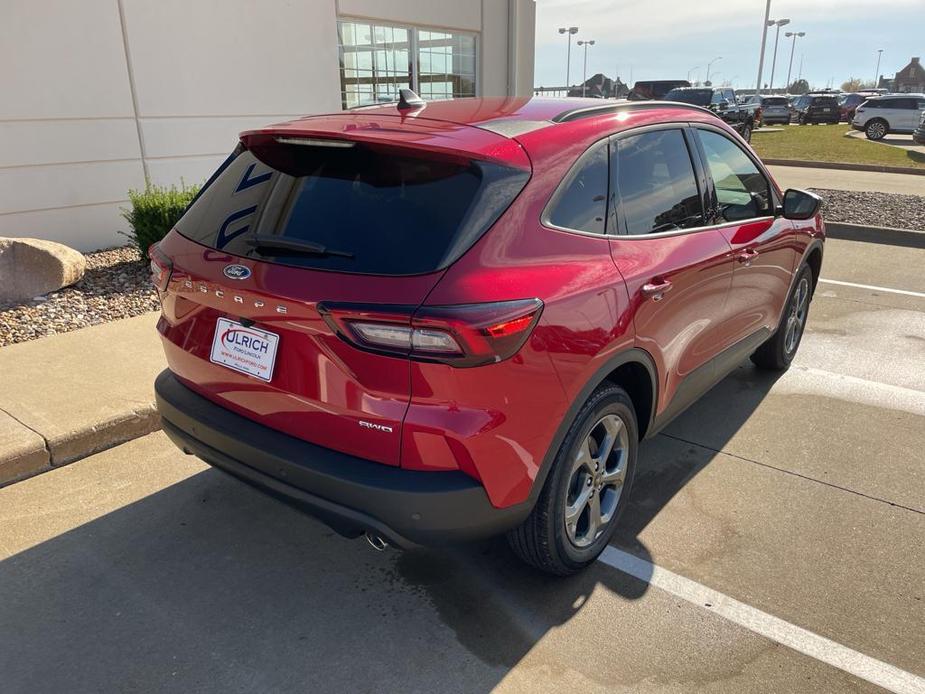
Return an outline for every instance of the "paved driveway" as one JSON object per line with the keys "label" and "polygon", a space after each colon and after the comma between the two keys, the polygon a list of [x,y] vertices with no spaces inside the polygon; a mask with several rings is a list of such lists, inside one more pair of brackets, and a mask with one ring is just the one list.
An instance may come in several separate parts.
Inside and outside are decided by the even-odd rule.
{"label": "paved driveway", "polygon": [[[911,134],[897,134],[893,133],[886,136],[877,142],[896,147],[925,154],[925,145],[919,144],[914,142]],[[852,131],[849,136],[865,139],[864,133],[860,131]]]}
{"label": "paved driveway", "polygon": [[619,535],[603,559],[581,576],[559,581],[534,574],[513,560],[502,540],[437,551],[376,553],[360,541],[343,540],[319,524],[180,454],[161,434],[154,434],[0,491],[0,688],[5,694],[54,691],[305,692],[575,691],[690,692],[878,691],[876,683],[896,691],[921,692],[925,684],[925,325],[925,250],[834,240],[829,245],[805,340],[794,368],[779,378],[744,365],[641,451],[640,470]]}

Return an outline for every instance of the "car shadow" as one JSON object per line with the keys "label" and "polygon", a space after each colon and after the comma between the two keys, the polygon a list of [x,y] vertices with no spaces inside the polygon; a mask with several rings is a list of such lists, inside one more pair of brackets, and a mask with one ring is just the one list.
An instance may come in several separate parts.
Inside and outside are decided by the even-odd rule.
{"label": "car shadow", "polygon": [[[573,618],[600,586],[630,601],[645,595],[649,584],[599,562],[577,576],[553,580],[524,566],[511,554],[503,538],[444,550],[374,552],[362,541],[345,540],[312,519],[270,499],[215,470],[208,470],[0,561],[0,665],[4,692],[174,691],[468,691],[492,689],[546,633]],[[648,524],[704,468],[765,397],[775,378],[744,365],[660,435],[642,445],[635,485],[613,544],[639,557],[656,562],[641,537]],[[710,447],[687,442],[687,430],[711,427]]]}

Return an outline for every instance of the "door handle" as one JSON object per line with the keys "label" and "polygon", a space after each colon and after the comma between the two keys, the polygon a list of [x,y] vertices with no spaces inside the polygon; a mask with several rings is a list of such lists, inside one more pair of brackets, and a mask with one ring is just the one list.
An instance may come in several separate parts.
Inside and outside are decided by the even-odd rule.
{"label": "door handle", "polygon": [[752,249],[747,249],[736,256],[738,262],[742,263],[745,267],[749,267],[753,261],[759,254],[756,250]]}
{"label": "door handle", "polygon": [[671,281],[656,281],[644,284],[641,289],[642,294],[648,298],[650,298],[654,301],[660,301],[665,293],[671,290],[672,285]]}

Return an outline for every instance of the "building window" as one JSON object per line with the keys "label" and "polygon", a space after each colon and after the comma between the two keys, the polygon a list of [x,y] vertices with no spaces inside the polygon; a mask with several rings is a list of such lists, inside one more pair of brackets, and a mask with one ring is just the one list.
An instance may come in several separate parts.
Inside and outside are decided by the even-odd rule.
{"label": "building window", "polygon": [[360,20],[338,20],[338,41],[341,81],[342,103],[345,108],[395,101],[401,88],[410,88],[426,99],[437,99],[476,96],[476,36],[472,34],[403,26],[384,25]]}

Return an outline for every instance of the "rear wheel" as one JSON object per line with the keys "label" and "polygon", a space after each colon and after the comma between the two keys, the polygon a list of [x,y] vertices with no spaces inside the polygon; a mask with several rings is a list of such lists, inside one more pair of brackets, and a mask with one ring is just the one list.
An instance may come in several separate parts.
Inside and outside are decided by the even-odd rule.
{"label": "rear wheel", "polygon": [[742,137],[746,142],[750,142],[752,133],[752,126],[747,123],[743,126],[742,133]]}
{"label": "rear wheel", "polygon": [[634,475],[638,441],[638,431],[634,408],[626,391],[617,385],[606,383],[595,390],[576,416],[557,454],[535,507],[523,524],[508,533],[508,540],[514,552],[527,563],[548,573],[566,575],[578,572],[594,561],[607,545],[626,504]]}
{"label": "rear wheel", "polygon": [[805,263],[801,267],[789,297],[783,314],[774,335],[751,355],[752,363],[761,368],[780,371],[788,369],[795,356],[804,332],[812,295],[812,271]]}
{"label": "rear wheel", "polygon": [[868,139],[873,140],[881,140],[888,132],[888,126],[886,122],[881,119],[874,119],[867,123],[865,127],[865,134]]}

